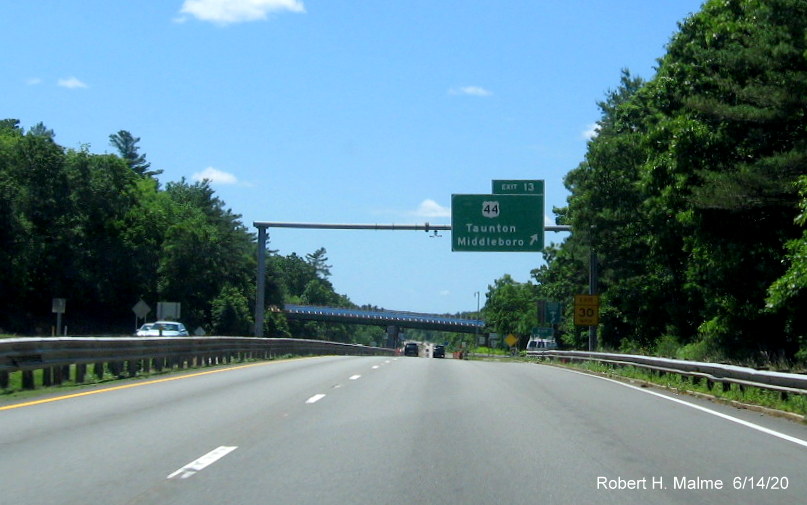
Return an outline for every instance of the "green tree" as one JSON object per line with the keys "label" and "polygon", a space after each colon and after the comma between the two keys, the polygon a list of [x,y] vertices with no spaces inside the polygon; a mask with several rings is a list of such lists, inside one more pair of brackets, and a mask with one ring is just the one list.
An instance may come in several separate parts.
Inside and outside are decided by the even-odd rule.
{"label": "green tree", "polygon": [[210,301],[216,298],[224,286],[231,286],[238,289],[243,293],[250,293],[255,266],[253,238],[238,221],[239,216],[224,208],[223,202],[215,196],[207,180],[190,185],[183,180],[167,184],[165,190],[172,203],[160,255],[158,290],[162,300],[183,303],[183,312],[193,326],[210,320]]}
{"label": "green tree", "polygon": [[121,130],[114,134],[109,135],[110,144],[116,148],[131,170],[140,175],[147,177],[154,177],[163,173],[163,170],[149,170],[151,164],[147,162],[145,154],[140,154],[137,144],[142,140],[138,137],[134,137],[129,131]]}
{"label": "green tree", "polygon": [[213,300],[211,313],[212,319],[212,331],[215,335],[230,336],[246,336],[252,334],[253,322],[249,305],[247,298],[239,289],[229,286],[224,286],[217,298]]}
{"label": "green tree", "polygon": [[53,130],[49,129],[41,122],[39,122],[33,127],[29,130],[29,134],[36,136],[46,137],[53,140],[55,136]]}
{"label": "green tree", "polygon": [[[807,319],[804,315],[803,308],[807,302],[807,229],[804,229],[801,237],[791,240],[786,244],[787,252],[786,259],[787,269],[783,275],[772,284],[768,291],[767,306],[771,312],[782,314],[786,321],[785,327],[790,335],[791,347],[789,351],[802,362],[807,363]],[[800,205],[801,212],[794,221],[803,228],[807,228],[807,175],[798,179],[798,184],[802,198]]]}
{"label": "green tree", "polygon": [[[573,226],[573,235],[556,250],[547,249],[548,266],[535,272],[541,294],[561,295],[580,283],[579,271],[585,268],[585,251],[592,247],[601,258],[602,341],[613,347],[650,349],[660,339],[694,345],[733,357],[751,357],[784,352],[789,355],[803,332],[787,295],[782,297],[781,284],[770,293],[767,288],[784,273],[781,260],[788,242],[792,265],[796,265],[798,229],[794,224],[797,177],[807,172],[807,132],[804,112],[807,108],[807,37],[807,4],[794,0],[713,0],[705,3],[702,10],[681,23],[651,81],[643,82],[623,72],[620,87],[599,104],[602,113],[597,136],[590,141],[584,162],[567,175],[565,182],[571,193],[566,209],[558,209],[562,221]],[[765,309],[766,296],[774,309]]]}
{"label": "green tree", "polygon": [[4,307],[0,314],[0,328],[16,331],[24,325],[21,320],[25,311],[24,302],[27,296],[27,272],[29,272],[29,259],[25,245],[28,241],[27,221],[22,211],[22,200],[23,192],[17,148],[23,133],[18,125],[19,120],[0,120],[0,306]]}
{"label": "green tree", "polygon": [[326,255],[327,253],[325,247],[317,249],[314,253],[306,254],[306,259],[309,264],[314,267],[317,276],[323,279],[327,279],[331,274],[330,270],[331,266],[327,264],[328,259]]}
{"label": "green tree", "polygon": [[531,334],[531,329],[537,325],[537,293],[536,286],[530,283],[517,283],[510,275],[506,274],[501,278],[496,280],[493,285],[488,287],[487,297],[483,312],[485,316],[487,326],[497,333],[503,336],[512,334],[524,340]]}

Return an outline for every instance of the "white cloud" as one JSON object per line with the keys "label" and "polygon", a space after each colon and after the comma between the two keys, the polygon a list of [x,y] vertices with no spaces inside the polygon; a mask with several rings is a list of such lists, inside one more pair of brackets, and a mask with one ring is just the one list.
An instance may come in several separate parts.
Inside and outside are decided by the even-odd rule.
{"label": "white cloud", "polygon": [[[287,11],[301,13],[305,12],[304,4],[299,0],[185,0],[180,11],[181,15],[190,15],[202,21],[207,21],[219,24],[226,24],[264,20],[268,17],[269,13],[277,11]],[[185,22],[185,17],[176,18],[176,22]]]}
{"label": "white cloud", "polygon": [[227,172],[219,170],[213,167],[209,167],[204,170],[193,174],[192,176],[192,180],[197,181],[208,180],[214,184],[223,184],[228,185],[237,184],[238,180],[236,176]]}
{"label": "white cloud", "polygon": [[581,134],[581,137],[586,140],[591,140],[596,137],[599,133],[599,127],[598,123],[590,123],[586,128]]}
{"label": "white cloud", "polygon": [[451,213],[450,208],[443,207],[433,200],[429,199],[422,201],[416,210],[409,214],[419,217],[429,218],[440,217],[450,217]]}
{"label": "white cloud", "polygon": [[26,79],[26,81],[25,81],[27,85],[37,85],[42,83],[42,79],[37,77],[33,77]]}
{"label": "white cloud", "polygon": [[493,93],[485,88],[477,86],[466,86],[462,87],[449,89],[449,93],[453,95],[458,95],[475,96],[482,97],[491,96]]}
{"label": "white cloud", "polygon": [[70,76],[72,77],[58,79],[57,84],[59,86],[64,87],[69,89],[86,88],[89,86],[74,76]]}

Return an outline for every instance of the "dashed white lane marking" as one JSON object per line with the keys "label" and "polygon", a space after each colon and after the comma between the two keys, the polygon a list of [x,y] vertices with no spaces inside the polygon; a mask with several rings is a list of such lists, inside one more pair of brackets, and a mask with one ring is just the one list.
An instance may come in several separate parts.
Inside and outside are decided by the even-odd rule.
{"label": "dashed white lane marking", "polygon": [[316,394],[308,399],[305,403],[308,404],[313,404],[317,402],[326,396],[325,394]]}
{"label": "dashed white lane marking", "polygon": [[361,379],[361,375],[354,375],[350,377],[349,376],[349,380],[354,381],[359,379],[360,377]]}
{"label": "dashed white lane marking", "polygon": [[188,478],[214,463],[231,452],[238,448],[235,446],[221,446],[190,463],[184,466],[166,477],[170,479],[177,477],[184,479]]}
{"label": "dashed white lane marking", "polygon": [[375,369],[381,368],[380,367],[380,365],[375,365],[370,368]]}

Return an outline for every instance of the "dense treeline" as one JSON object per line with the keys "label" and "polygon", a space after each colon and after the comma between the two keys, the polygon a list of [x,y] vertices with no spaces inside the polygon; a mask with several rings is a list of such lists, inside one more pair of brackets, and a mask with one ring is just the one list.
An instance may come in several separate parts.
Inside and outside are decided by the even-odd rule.
{"label": "dense treeline", "polygon": [[581,329],[575,329],[571,322],[573,294],[586,292],[590,249],[599,257],[599,286],[602,297],[600,344],[609,348],[652,351],[691,358],[778,359],[807,358],[807,230],[807,118],[807,4],[802,0],[714,0],[706,2],[701,11],[682,22],[659,63],[654,79],[645,82],[624,70],[619,87],[599,103],[602,115],[582,163],[566,175],[565,184],[571,194],[566,207],[557,210],[560,222],[573,226],[573,235],[562,244],[545,250],[547,265],[533,272],[537,284],[521,287],[534,297],[565,302],[567,316],[562,338],[570,346],[585,347],[587,341]]}
{"label": "dense treeline", "polygon": [[[182,320],[192,330],[201,326],[208,334],[247,335],[252,333],[255,286],[256,239],[214,193],[208,182],[168,182],[163,189],[155,177],[163,170],[152,170],[137,145],[140,139],[123,130],[109,137],[118,154],[91,154],[86,146],[78,150],[63,148],[54,141],[54,133],[41,123],[25,131],[15,119],[0,120],[0,332],[47,335],[55,321],[51,309],[51,298],[67,298],[66,323],[71,334],[131,332],[135,323],[132,308],[141,298],[154,309],[148,318],[154,320],[157,301],[181,302]],[[302,258],[294,254],[283,256],[270,251],[267,269],[267,305],[278,307],[286,301],[351,306],[349,299],[334,292],[324,248]],[[280,313],[267,310],[267,334],[274,336],[306,336],[345,341],[378,341],[383,330],[336,327],[315,323],[291,326]]]}

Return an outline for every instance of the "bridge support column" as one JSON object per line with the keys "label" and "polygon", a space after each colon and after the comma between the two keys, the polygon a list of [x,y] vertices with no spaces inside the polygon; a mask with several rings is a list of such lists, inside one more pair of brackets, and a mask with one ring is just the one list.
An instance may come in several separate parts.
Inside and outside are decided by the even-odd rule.
{"label": "bridge support column", "polygon": [[400,328],[394,325],[387,326],[387,347],[394,349],[399,347],[400,341],[400,336],[401,332]]}

